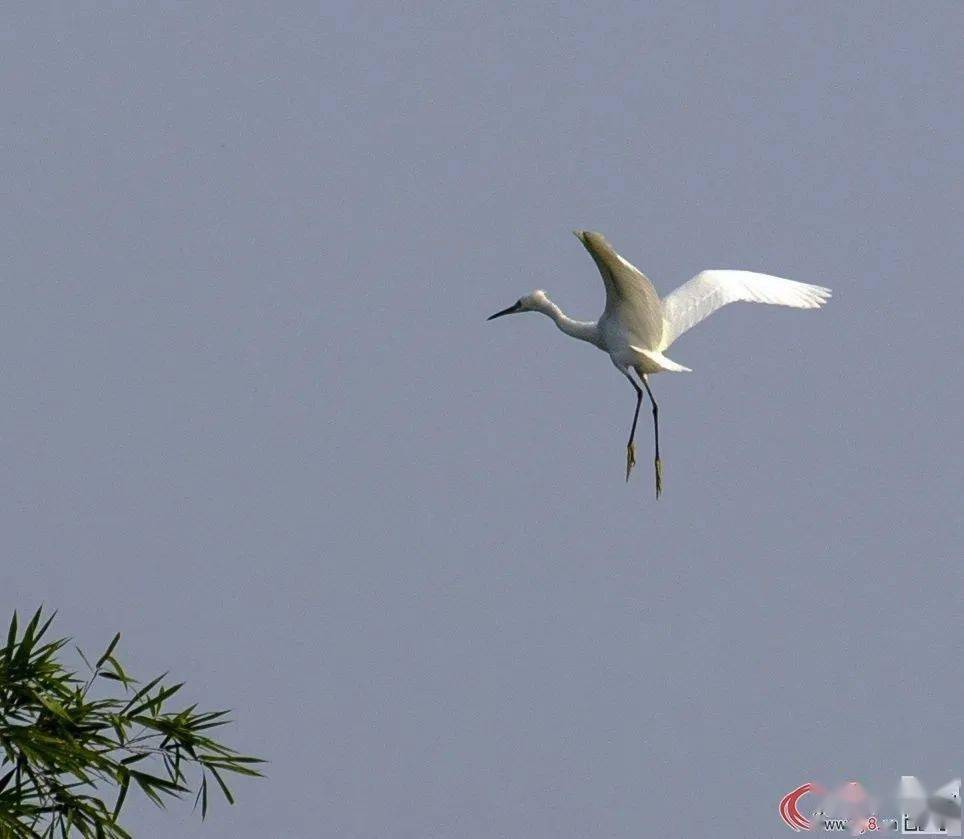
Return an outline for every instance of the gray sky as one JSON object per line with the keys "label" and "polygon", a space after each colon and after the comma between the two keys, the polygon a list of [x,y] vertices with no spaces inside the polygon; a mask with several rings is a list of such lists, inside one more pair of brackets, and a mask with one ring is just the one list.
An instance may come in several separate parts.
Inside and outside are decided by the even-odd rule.
{"label": "gray sky", "polygon": [[[936,785],[960,773],[962,404],[961,379],[964,9],[958,2],[564,4],[116,3],[27,4],[4,12],[0,190],[2,465],[0,616],[44,602],[60,610],[59,628],[94,649],[122,630],[124,654],[144,677],[170,668],[204,704],[236,708],[235,744],[272,760],[267,781],[237,783],[238,806],[217,808],[204,825],[185,807],[132,803],[130,822],[142,836],[437,837],[789,836],[775,814],[780,796],[802,782],[860,780],[886,798],[902,773]],[[643,414],[639,471],[627,487],[622,475],[633,393],[601,353],[568,339],[537,315],[483,322],[531,288],[545,288],[574,317],[598,316],[603,286],[571,228],[599,229],[665,293],[704,267],[749,268],[833,287],[834,300],[820,313],[732,306],[681,339],[671,356],[696,372],[653,379],[661,410],[666,494],[653,500],[649,416]]]}

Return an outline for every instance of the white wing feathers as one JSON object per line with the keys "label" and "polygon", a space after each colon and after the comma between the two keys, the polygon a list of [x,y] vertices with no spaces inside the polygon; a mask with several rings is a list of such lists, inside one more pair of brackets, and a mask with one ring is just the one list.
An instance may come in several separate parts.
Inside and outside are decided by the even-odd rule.
{"label": "white wing feathers", "polygon": [[616,252],[607,240],[598,232],[578,230],[574,232],[597,264],[606,289],[606,305],[603,316],[616,318],[636,343],[653,348],[659,345],[663,331],[663,312],[659,296],[649,279],[639,270]]}
{"label": "white wing feathers", "polygon": [[801,308],[819,308],[831,294],[830,289],[758,273],[735,270],[708,270],[700,273],[668,295],[662,301],[664,325],[660,350],[665,350],[682,334],[720,308],[732,302],[757,302]]}

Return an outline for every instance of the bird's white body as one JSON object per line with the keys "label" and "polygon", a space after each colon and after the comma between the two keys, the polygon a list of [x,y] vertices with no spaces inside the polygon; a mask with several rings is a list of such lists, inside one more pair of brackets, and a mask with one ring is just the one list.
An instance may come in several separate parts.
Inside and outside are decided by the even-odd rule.
{"label": "bird's white body", "polygon": [[608,353],[614,365],[621,371],[633,368],[641,375],[665,372],[690,372],[690,369],[676,363],[657,350],[648,350],[640,346],[639,337],[619,318],[618,313],[612,314],[604,312],[598,322],[600,337],[600,348]]}
{"label": "bird's white body", "polygon": [[[564,333],[592,344],[607,352],[616,368],[628,378],[637,392],[637,405],[627,454],[627,478],[635,461],[633,441],[642,391],[629,373],[635,371],[649,394],[656,422],[657,408],[647,381],[648,375],[664,372],[690,372],[689,368],[680,365],[664,354],[678,337],[721,307],[737,301],[766,303],[801,308],[819,308],[831,294],[829,289],[753,272],[730,270],[708,270],[700,273],[661,300],[649,279],[614,250],[601,234],[577,229],[575,233],[597,264],[606,289],[606,307],[598,321],[576,321],[570,318],[540,290],[532,292],[507,309],[493,315],[490,319],[517,312],[538,311],[550,317]],[[656,424],[656,456],[657,496],[661,487],[658,428]]]}

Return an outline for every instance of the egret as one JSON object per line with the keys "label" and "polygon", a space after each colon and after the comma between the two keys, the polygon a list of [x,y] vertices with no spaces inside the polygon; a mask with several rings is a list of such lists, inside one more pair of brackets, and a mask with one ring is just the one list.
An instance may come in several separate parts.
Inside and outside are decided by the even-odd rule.
{"label": "egret", "polygon": [[[650,375],[663,372],[692,372],[663,354],[677,338],[721,307],[734,302],[757,302],[800,308],[819,308],[832,295],[829,289],[763,274],[740,270],[704,270],[661,300],[649,279],[613,249],[607,240],[598,232],[575,230],[575,234],[595,261],[605,286],[606,306],[598,321],[579,321],[571,319],[541,290],[536,290],[487,319],[491,320],[510,314],[533,311],[548,315],[564,334],[589,343],[608,353],[613,364],[630,382],[636,394],[635,410],[627,446],[626,467],[627,483],[636,461],[634,440],[644,387],[652,406],[655,442],[655,481],[657,499],[662,491],[662,468],[659,450],[658,407],[648,381]],[[632,377],[634,370],[643,387]]]}

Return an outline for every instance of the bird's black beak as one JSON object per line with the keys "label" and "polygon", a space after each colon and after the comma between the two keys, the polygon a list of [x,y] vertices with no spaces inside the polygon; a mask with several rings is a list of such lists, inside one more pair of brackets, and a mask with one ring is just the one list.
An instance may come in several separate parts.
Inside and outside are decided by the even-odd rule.
{"label": "bird's black beak", "polygon": [[517,302],[511,306],[494,314],[486,319],[490,321],[497,318],[522,311],[521,303]]}

